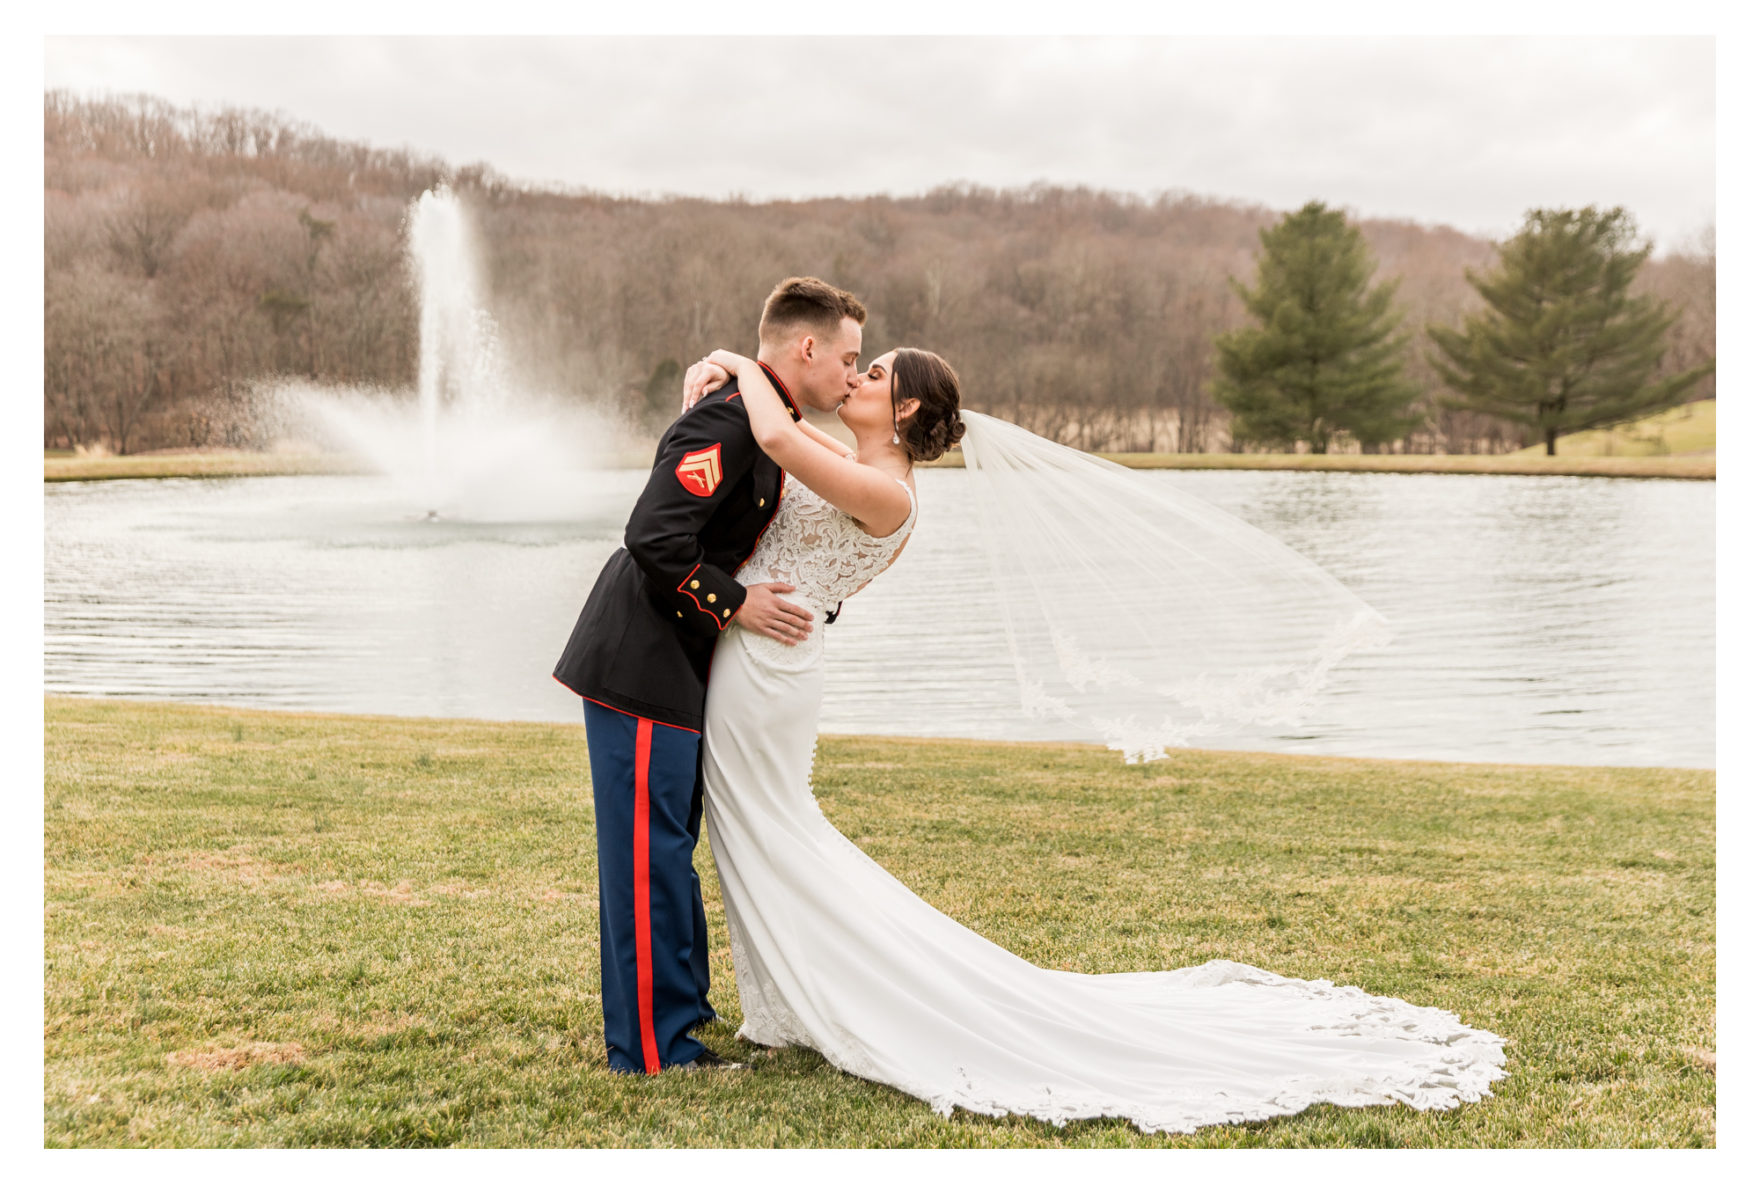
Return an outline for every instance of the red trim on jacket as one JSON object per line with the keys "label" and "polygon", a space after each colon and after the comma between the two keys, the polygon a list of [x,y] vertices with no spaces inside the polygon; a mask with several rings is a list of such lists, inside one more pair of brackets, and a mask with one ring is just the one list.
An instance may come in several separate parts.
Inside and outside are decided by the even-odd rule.
{"label": "red trim on jacket", "polygon": [[653,975],[649,863],[649,835],[650,813],[649,780],[653,720],[638,719],[635,747],[633,842],[633,868],[637,998],[642,1055],[646,1072],[653,1075],[661,1070],[654,1027]]}
{"label": "red trim on jacket", "polygon": [[677,587],[677,591],[686,596],[694,603],[701,612],[709,615],[716,624],[719,630],[724,630],[731,618],[721,616],[695,596],[694,591],[686,587],[691,579],[703,567],[701,562],[686,574]]}
{"label": "red trim on jacket", "polygon": [[[756,361],[767,375],[784,401],[793,418],[797,421],[801,419],[802,414],[785,383],[781,380],[769,366],[761,361]],[[727,398],[730,402],[733,397]],[[733,396],[741,395],[737,393]]]}

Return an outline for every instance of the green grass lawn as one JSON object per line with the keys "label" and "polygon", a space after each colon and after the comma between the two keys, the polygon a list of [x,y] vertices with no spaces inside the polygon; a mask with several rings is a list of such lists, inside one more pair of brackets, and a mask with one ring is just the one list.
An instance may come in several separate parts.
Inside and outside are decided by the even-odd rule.
{"label": "green grass lawn", "polygon": [[[1560,437],[1557,442],[1558,458],[1578,459],[1610,456],[1637,459],[1664,456],[1716,456],[1716,400],[1702,400],[1679,406],[1624,425],[1608,429],[1584,431]],[[1544,445],[1539,445],[1517,452],[1521,457],[1544,456]]]}
{"label": "green grass lawn", "polygon": [[[1716,476],[1716,454],[1634,456],[1589,454],[1552,456],[1527,451],[1498,455],[1442,454],[1153,453],[1143,452],[1104,453],[1099,456],[1133,469],[1226,470],[1282,470],[1339,472],[1486,475],[1563,475],[1600,477],[1714,480]],[[954,450],[929,466],[964,467],[963,454]]]}
{"label": "green grass lawn", "polygon": [[1151,1138],[1116,1120],[1053,1126],[959,1113],[945,1120],[905,1095],[837,1072],[810,1050],[757,1054],[734,1040],[739,1014],[716,878],[703,843],[716,1002],[727,1021],[704,1036],[715,1050],[756,1063],[749,1073],[615,1077],[605,1067],[599,1013],[592,813],[583,734],[574,726],[302,715],[45,698],[45,1142],[50,1145],[897,1146],[1703,1146],[1715,1140],[1714,775],[1708,771],[1474,765],[1192,752],[1140,767],[1093,748],[839,737],[821,741],[816,792],[830,820],[930,902],[1038,965],[1095,972],[1173,968],[1222,957],[1448,1008],[1507,1037],[1510,1075],[1488,1100],[1444,1114],[1318,1106],[1292,1118]]}
{"label": "green grass lawn", "polygon": [[1715,454],[1658,456],[1581,454],[1546,456],[1543,450],[1536,455],[1527,451],[1498,455],[1442,454],[1315,454],[1272,453],[1214,454],[1106,454],[1102,456],[1133,469],[1228,469],[1483,475],[1559,475],[1628,478],[1716,479]]}
{"label": "green grass lawn", "polygon": [[81,455],[63,451],[44,451],[44,482],[180,477],[187,478],[215,478],[257,476],[366,473],[368,469],[361,461],[341,455],[282,453],[230,450],[159,452],[129,455]]}

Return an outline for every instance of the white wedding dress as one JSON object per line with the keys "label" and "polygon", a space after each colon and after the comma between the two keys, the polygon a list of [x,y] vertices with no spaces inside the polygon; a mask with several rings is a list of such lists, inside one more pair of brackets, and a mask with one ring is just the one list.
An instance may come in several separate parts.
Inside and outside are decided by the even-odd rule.
{"label": "white wedding dress", "polygon": [[[957,1107],[988,1115],[1021,1114],[1059,1124],[1082,1118],[1123,1117],[1147,1133],[1291,1114],[1317,1102],[1354,1106],[1400,1103],[1431,1111],[1479,1100],[1504,1073],[1502,1040],[1447,1013],[1323,981],[1296,980],[1225,959],[1165,972],[1090,975],[1039,968],[985,939],[924,902],[833,828],[818,809],[810,786],[823,677],[825,626],[816,621],[810,639],[791,647],[730,626],[718,644],[711,670],[703,736],[704,811],[726,911],[746,1040],[811,1047],[846,1072],[900,1089],[947,1116]],[[917,503],[893,537],[874,538],[800,482],[792,480],[772,525],[738,576],[743,583],[786,581],[818,617],[882,571],[917,521]],[[1174,883],[1167,904],[1182,902]]]}

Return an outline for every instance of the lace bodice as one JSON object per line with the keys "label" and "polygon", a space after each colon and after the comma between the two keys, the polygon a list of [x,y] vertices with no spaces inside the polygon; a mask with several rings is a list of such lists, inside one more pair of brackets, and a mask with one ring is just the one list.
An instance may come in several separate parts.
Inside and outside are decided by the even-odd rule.
{"label": "lace bodice", "polygon": [[735,574],[744,585],[781,581],[795,588],[786,598],[803,603],[817,615],[808,638],[792,646],[733,626],[727,632],[746,645],[754,660],[778,670],[799,673],[817,664],[824,645],[824,615],[885,569],[916,524],[918,504],[908,483],[897,479],[909,495],[910,509],[905,522],[892,534],[881,538],[864,533],[851,515],[839,510],[799,480],[788,482],[776,515],[747,562]]}
{"label": "lace bodice", "polygon": [[822,610],[835,608],[837,603],[858,590],[886,567],[910,533],[917,519],[917,502],[908,482],[897,480],[909,496],[910,510],[905,521],[890,536],[878,537],[863,532],[853,517],[833,506],[806,485],[795,479],[788,483],[775,518],[736,577],[743,585],[782,581],[795,587],[792,598]]}

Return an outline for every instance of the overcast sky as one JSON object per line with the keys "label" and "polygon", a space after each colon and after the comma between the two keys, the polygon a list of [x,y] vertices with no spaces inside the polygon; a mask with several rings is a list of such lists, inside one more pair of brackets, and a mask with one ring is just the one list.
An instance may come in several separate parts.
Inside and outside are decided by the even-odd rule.
{"label": "overcast sky", "polygon": [[45,41],[45,85],[82,91],[149,92],[177,102],[275,109],[341,138],[413,148],[457,164],[485,162],[515,179],[626,193],[764,197],[917,192],[951,181],[1010,187],[1044,180],[1150,194],[1172,189],[1290,209],[1313,197],[1371,216],[1402,217],[1502,237],[1534,206],[1625,205],[1664,250],[1690,240],[1715,218],[1714,49],[1711,37],[1577,38],[537,38],[50,38]]}

